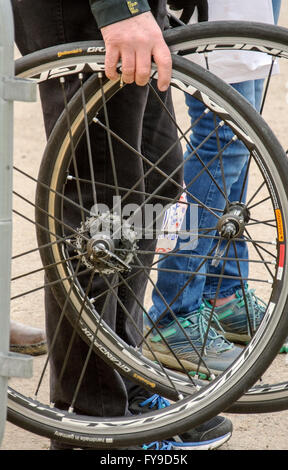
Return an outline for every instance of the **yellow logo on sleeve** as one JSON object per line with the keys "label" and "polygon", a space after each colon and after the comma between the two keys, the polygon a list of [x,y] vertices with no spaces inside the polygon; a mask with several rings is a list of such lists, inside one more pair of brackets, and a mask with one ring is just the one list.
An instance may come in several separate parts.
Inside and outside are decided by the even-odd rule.
{"label": "yellow logo on sleeve", "polygon": [[127,5],[131,14],[135,14],[139,13],[139,9],[137,8],[138,6],[138,2],[136,1],[133,2],[129,0],[127,1]]}

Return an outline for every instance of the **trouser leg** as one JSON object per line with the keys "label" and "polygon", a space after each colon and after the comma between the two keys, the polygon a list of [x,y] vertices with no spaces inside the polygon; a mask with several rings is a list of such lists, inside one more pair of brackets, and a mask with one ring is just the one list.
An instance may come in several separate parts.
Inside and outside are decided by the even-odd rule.
{"label": "trouser leg", "polygon": [[[25,54],[40,49],[61,43],[93,39],[99,39],[100,35],[89,7],[89,2],[81,2],[81,9],[78,1],[66,0],[36,1],[28,0],[24,2],[12,1],[15,18],[16,41],[21,53]],[[127,411],[127,385],[116,371],[109,368],[99,357],[93,356],[90,360],[75,405],[75,410],[85,414],[105,416],[125,415]],[[78,379],[88,348],[78,337],[74,339],[69,358],[68,366],[61,382],[58,380],[72,331],[69,323],[65,319],[62,324],[56,346],[51,357],[51,399],[57,406],[65,408],[70,405],[72,392]],[[109,104],[112,118],[109,126],[133,146],[140,149],[141,139],[141,126],[148,93],[147,87],[137,87],[133,85],[125,87]],[[56,81],[52,80],[41,85],[41,95],[46,131],[48,137],[63,107],[63,98],[58,90]],[[138,337],[115,298],[111,295],[104,316],[107,323],[131,345],[138,341]],[[126,149],[120,148],[115,144],[120,178],[119,185],[127,186],[127,180],[132,185],[143,172],[142,163],[134,158]],[[109,159],[107,147],[107,140],[100,129],[94,129],[94,147],[93,152],[100,173],[111,175],[111,167],[108,163]],[[47,340],[50,341],[58,321],[61,311],[51,289],[46,289]],[[142,312],[134,298],[128,295],[127,288],[118,293],[125,306],[133,315],[138,328],[142,330]],[[144,293],[145,282],[143,272],[130,284],[135,294],[140,300]],[[66,80],[66,94],[68,100],[74,93],[78,85],[73,77]],[[91,294],[104,290],[103,280],[96,275],[92,287]],[[77,223],[77,215],[67,207],[65,217]],[[83,178],[87,169],[83,160],[79,158],[79,173]],[[89,209],[93,204],[91,194],[85,194],[85,203]],[[142,247],[148,246],[152,252],[154,240],[146,243],[142,241]],[[100,202],[111,202],[104,193]],[[101,310],[103,303],[96,306]],[[88,279],[82,284],[87,285]]]}

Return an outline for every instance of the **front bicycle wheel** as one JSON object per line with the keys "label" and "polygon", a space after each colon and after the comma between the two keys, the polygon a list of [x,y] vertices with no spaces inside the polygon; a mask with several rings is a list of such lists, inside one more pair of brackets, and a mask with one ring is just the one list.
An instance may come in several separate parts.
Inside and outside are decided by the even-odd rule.
{"label": "front bicycle wheel", "polygon": [[[262,325],[244,351],[231,366],[216,379],[213,371],[200,361],[202,370],[213,382],[198,382],[179,360],[181,375],[168,370],[142,356],[139,349],[129,346],[102,322],[101,313],[95,307],[95,298],[108,293],[115,295],[115,281],[111,284],[110,276],[117,275],[117,288],[122,283],[133,297],[129,281],[141,271],[152,288],[156,288],[156,279],[152,275],[154,270],[159,273],[157,257],[149,266],[139,262],[139,249],[134,242],[134,229],[129,222],[125,226],[130,236],[112,251],[110,241],[101,237],[101,246],[96,246],[90,232],[99,233],[96,215],[80,202],[78,190],[84,184],[89,184],[93,195],[93,187],[103,187],[104,182],[91,177],[84,180],[75,174],[74,157],[82,137],[93,126],[99,126],[115,139],[120,140],[99,116],[114,95],[121,92],[118,83],[109,82],[100,75],[81,86],[82,72],[102,70],[104,58],[101,46],[93,48],[94,56],[76,53],[66,54],[70,47],[63,47],[63,56],[58,47],[21,60],[23,68],[19,75],[45,81],[55,77],[60,78],[60,91],[64,82],[63,77],[79,71],[79,92],[65,110],[52,135],[46,150],[39,177],[33,179],[37,183],[36,220],[39,247],[48,279],[47,286],[53,288],[65,315],[70,315],[71,323],[94,350],[122,373],[144,386],[178,401],[170,408],[156,413],[157,419],[150,421],[151,415],[100,422],[94,417],[86,417],[54,408],[37,394],[38,401],[19,393],[16,388],[9,390],[9,418],[14,422],[38,433],[67,442],[99,447],[123,445],[166,437],[189,428],[222,410],[240,396],[243,392],[266,367],[277,350],[281,339],[274,335],[275,329],[286,327],[286,318],[281,314],[286,305],[286,267],[282,263],[287,240],[278,240],[281,227],[285,234],[287,207],[286,187],[287,163],[283,151],[269,129],[240,96],[201,69],[179,58],[174,59],[173,84],[176,118],[170,116],[179,133],[179,140],[190,147],[185,134],[190,132],[191,124],[183,111],[183,93],[194,96],[204,107],[202,118],[212,111],[216,121],[212,134],[219,137],[219,129],[225,125],[232,131],[231,144],[239,140],[246,149],[250,164],[258,178],[256,187],[251,186],[250,200],[259,203],[250,208],[253,212],[264,203],[266,212],[261,211],[255,217],[259,224],[267,227],[267,216],[273,220],[269,225],[274,235],[261,233],[261,238],[247,236],[246,241],[257,254],[259,245],[263,245],[268,259],[258,256],[249,260],[260,269],[249,276],[249,283],[264,283],[268,306]],[[141,159],[146,165],[141,181],[153,171],[161,175],[162,183],[167,181],[202,207],[203,203],[193,196],[192,186],[184,188],[162,169],[157,167],[135,148],[133,158]],[[100,270],[108,282],[106,291],[92,295],[83,287],[78,267],[98,277]],[[78,216],[74,227],[65,218],[66,202],[75,208]],[[210,207],[204,208],[224,223],[227,218],[227,212]],[[157,198],[163,201],[163,194],[156,189],[155,194],[140,190],[145,201]],[[146,299],[136,299],[143,312],[147,313],[151,296],[148,289]],[[118,187],[119,192],[139,195],[139,189],[126,185]],[[33,288],[13,295],[13,300],[25,297],[42,289]],[[221,174],[222,184],[212,179],[220,194],[225,197],[225,175]],[[76,184],[77,199],[69,200],[69,184]],[[208,235],[211,228],[200,236],[212,238],[218,244],[221,234]],[[212,177],[208,166],[201,163],[202,169],[194,180],[204,173]],[[15,171],[23,177],[32,179],[26,172],[15,166]],[[225,149],[220,147],[213,161],[220,160]],[[114,181],[105,184],[107,190],[115,191],[116,185]],[[191,156],[200,161],[197,149]],[[31,248],[21,255],[26,255],[36,251]],[[86,423],[98,423],[92,430]],[[165,158],[165,154],[157,156],[157,162]],[[178,198],[168,198],[169,203],[175,203]],[[125,310],[121,298],[117,298],[121,308]],[[212,251],[203,262],[214,257]],[[264,198],[260,193],[260,188],[267,192]],[[163,109],[163,101],[157,97],[157,101]],[[178,116],[185,121],[179,126]],[[150,249],[149,255],[159,255]],[[84,50],[83,43],[76,51]],[[211,136],[203,139],[203,146]],[[167,252],[167,257],[178,253]],[[134,322],[126,311],[129,321]],[[234,242],[242,242],[237,237]]]}
{"label": "front bicycle wheel", "polygon": [[[286,113],[285,107],[286,97],[285,83],[281,80],[282,74],[271,78],[277,61],[280,65],[280,72],[288,69],[287,59],[288,54],[287,45],[287,29],[269,25],[269,31],[266,24],[249,23],[236,21],[232,22],[219,21],[189,26],[182,28],[177,28],[165,32],[167,42],[173,52],[186,56],[188,53],[193,61],[193,56],[205,56],[202,62],[209,66],[209,58],[214,51],[235,50],[241,50],[260,53],[271,58],[271,65],[263,92],[263,101],[261,107],[261,113],[276,133],[285,149],[288,149],[287,131],[285,131]],[[286,358],[278,356],[272,364],[267,373],[263,375],[260,382],[245,395],[238,400],[237,404],[233,405],[231,411],[246,413],[276,411],[288,408],[288,402],[286,374]],[[277,121],[271,119],[275,105],[273,98],[276,92],[278,96],[281,92],[281,101],[282,105],[277,108]],[[274,95],[270,96],[270,89],[274,90]],[[93,48],[89,48],[89,54],[93,53]]]}

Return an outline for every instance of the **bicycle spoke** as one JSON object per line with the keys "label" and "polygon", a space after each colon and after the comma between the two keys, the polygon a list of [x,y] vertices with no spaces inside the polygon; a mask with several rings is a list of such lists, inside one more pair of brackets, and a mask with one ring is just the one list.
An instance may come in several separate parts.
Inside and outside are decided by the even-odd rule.
{"label": "bicycle spoke", "polygon": [[[46,189],[51,193],[58,197],[64,201],[69,203],[72,206],[84,212],[88,216],[90,215],[90,211],[85,208],[70,198],[64,195],[64,194],[54,190],[46,184],[34,178],[33,177],[17,167],[14,166],[13,169],[16,170],[16,171],[42,187]],[[78,178],[79,182],[81,182],[81,178]],[[69,179],[69,174],[67,177],[68,181]],[[73,179],[74,177],[70,178]],[[76,177],[75,180],[77,179]]]}
{"label": "bicycle spoke", "polygon": [[[190,345],[192,350],[195,352],[198,357],[199,361],[199,367],[201,362],[202,362],[204,366],[207,370],[208,374],[213,377],[213,375],[207,366],[204,359],[203,360],[203,355],[199,353],[199,352],[194,345],[191,339],[181,324],[177,316],[174,312],[170,305],[169,305],[159,289],[150,276],[147,272],[147,270],[145,270],[147,276],[150,282],[157,293],[163,302],[166,308],[165,312],[170,314],[180,329],[184,336],[186,340]],[[173,349],[169,348],[170,352],[175,358],[177,362],[186,375],[189,375],[189,371],[185,369],[175,353],[174,353]],[[160,335],[162,340],[164,340],[163,336],[160,329],[158,328],[159,322],[163,316],[163,311],[162,313],[154,324],[156,328],[157,333]],[[136,259],[141,267],[143,267],[142,263],[136,255]],[[148,319],[152,319],[147,312],[145,312],[148,318]],[[167,342],[165,340],[166,346],[169,347]],[[200,371],[198,369],[197,373]]]}
{"label": "bicycle spoke", "polygon": [[270,197],[268,196],[264,198],[256,203],[255,203],[247,208],[249,209],[247,210],[252,210],[250,209],[254,208],[259,205],[264,203],[265,202],[270,200]]}
{"label": "bicycle spoke", "polygon": [[92,152],[91,145],[90,137],[88,120],[86,107],[86,103],[84,91],[83,86],[83,74],[79,74],[80,85],[81,91],[82,103],[84,114],[85,128],[85,132],[87,144],[87,149],[89,165],[90,170],[91,184],[92,193],[93,197],[93,202],[95,206],[97,203],[97,198],[95,180]]}
{"label": "bicycle spoke", "polygon": [[[107,132],[108,145],[110,158],[111,163],[115,189],[116,196],[119,196],[118,180],[116,168],[115,159],[112,141],[110,132]],[[105,96],[103,89],[102,77],[103,76],[99,75],[100,86],[104,113],[105,123],[105,127],[110,130],[109,120],[106,101]]]}
{"label": "bicycle spoke", "polygon": [[268,91],[271,81],[272,74],[276,59],[276,57],[272,57],[271,61],[271,65],[269,71],[266,81],[265,90],[264,88],[263,95],[261,105],[259,113],[262,115],[263,113],[264,108],[268,92]]}
{"label": "bicycle spoke", "polygon": [[276,224],[272,224],[271,222],[275,222],[275,219],[265,220],[258,220],[253,218],[249,218],[251,219],[249,220],[253,222],[250,222],[246,225],[249,226],[263,224],[273,228],[277,228]]}
{"label": "bicycle spoke", "polygon": [[263,181],[254,192],[254,193],[250,198],[246,204],[247,207],[250,211],[251,207],[250,205],[252,200],[255,199],[255,198],[259,193],[264,186],[265,186],[265,182]]}
{"label": "bicycle spoke", "polygon": [[[272,256],[276,259],[276,255],[270,252],[258,243],[252,240],[251,239],[252,244],[261,260],[264,261],[264,259],[260,251],[261,250],[267,253]],[[275,276],[275,274],[274,276],[268,265],[265,261],[264,264],[264,265],[266,269],[270,275],[273,280]],[[245,230],[249,238],[250,238],[250,235],[247,229],[247,227]]]}
{"label": "bicycle spoke", "polygon": [[[79,236],[85,239],[86,237],[82,234],[81,234],[77,231],[71,226],[59,219],[49,214],[49,218],[59,223],[64,227],[69,229],[69,231],[73,233],[68,236],[73,237],[73,235],[75,235]],[[47,211],[43,211],[45,210],[37,206],[31,201],[30,201],[23,196],[13,191],[13,194],[20,198],[28,204],[36,208],[41,212],[48,214]],[[39,227],[41,226],[30,219],[31,222]],[[18,215],[20,215],[24,218],[23,214],[18,213]],[[68,241],[68,237],[66,235],[66,241]],[[25,220],[28,220],[27,216]],[[62,239],[64,242],[64,237]],[[17,213],[16,210],[15,213]]]}
{"label": "bicycle spoke", "polygon": [[248,177],[251,163],[252,159],[252,157],[251,153],[250,153],[246,167],[245,173],[241,189],[240,191],[239,202],[243,202],[243,199],[245,191],[246,186],[248,182]]}
{"label": "bicycle spoke", "polygon": [[[276,259],[276,257],[275,253],[273,253],[266,248],[262,247],[265,242],[267,245],[267,242],[266,242],[259,240],[253,240],[250,235],[246,227],[245,230],[247,232],[248,238],[245,239],[245,241],[247,241],[251,242],[253,246],[258,248],[265,252],[271,256],[275,259]],[[275,241],[274,243],[270,243],[270,244],[275,246]],[[268,245],[269,243],[268,241]]]}
{"label": "bicycle spoke", "polygon": [[[44,289],[44,288],[49,287],[55,286],[58,284],[62,284],[64,280],[65,281],[74,279],[74,274],[71,274],[71,275],[63,277],[57,280],[46,283],[38,287],[25,291],[22,292],[16,295],[13,295],[10,300],[15,300],[19,298],[23,297],[27,295],[33,294]],[[88,268],[80,273],[79,272],[79,277],[84,275],[90,272],[92,268]]]}
{"label": "bicycle spoke", "polygon": [[[50,357],[54,349],[58,336],[65,314],[67,307],[68,309],[69,296],[71,295],[73,288],[73,284],[71,281],[70,287],[68,292],[63,306],[54,332],[53,337],[51,340],[51,344],[46,357],[36,388],[34,396],[37,398],[40,388],[43,382],[44,376],[47,370],[50,359]],[[79,269],[80,269],[81,264],[79,260],[78,262],[75,271],[74,275],[73,276],[74,280],[77,278]]]}
{"label": "bicycle spoke", "polygon": [[[72,135],[70,118],[68,110],[68,104],[64,85],[65,83],[65,78],[61,76],[60,81],[61,87],[63,95],[63,99],[64,105],[67,124],[67,128],[69,135],[71,151],[74,171],[77,178],[76,184],[77,186],[77,191],[80,207],[84,207],[82,198],[82,194],[81,189],[79,183],[77,183],[78,179],[78,167],[76,157],[75,148]],[[83,223],[85,219],[83,210],[81,208],[81,212],[82,221]]]}
{"label": "bicycle spoke", "polygon": [[227,206],[229,202],[228,199],[227,190],[225,177],[223,163],[223,152],[221,152],[221,147],[218,129],[217,128],[217,121],[215,113],[213,114],[214,128],[217,129],[215,133],[216,135],[217,147],[219,158],[221,173],[221,177],[223,186],[223,190],[222,193],[224,197]]}
{"label": "bicycle spoke", "polygon": [[[150,83],[150,89],[153,92],[154,96],[158,99],[166,113],[168,114],[178,131],[179,131],[182,139],[183,137],[187,145],[191,150],[191,151],[196,157],[203,167],[219,191],[225,198],[225,194],[212,174],[209,169],[207,165],[204,163],[196,149],[192,146],[191,142],[186,137],[188,130],[184,134],[176,120],[172,115],[165,104],[156,91],[154,87],[153,88]],[[193,127],[195,127],[202,118],[207,115],[208,108],[206,108],[202,114],[191,124],[189,131],[193,131]],[[220,151],[220,147],[218,147],[218,152]],[[216,130],[216,125],[215,128]]]}
{"label": "bicycle spoke", "polygon": [[[69,359],[70,354],[76,337],[78,337],[77,326],[79,324],[81,317],[83,313],[84,305],[88,298],[88,297],[95,274],[96,273],[92,272],[89,279],[87,287],[85,290],[85,292],[83,300],[82,305],[78,313],[78,316],[74,325],[73,326],[73,330],[67,349],[62,365],[59,376],[59,383],[61,384]],[[69,412],[73,412],[73,408],[71,404],[70,405]],[[74,397],[73,395],[72,403],[74,403]],[[76,391],[78,390],[76,386]]]}
{"label": "bicycle spoke", "polygon": [[[137,345],[138,350],[142,344],[143,342],[153,357],[154,361],[158,363],[157,357],[144,336],[143,337],[143,332],[139,330],[138,326],[129,312],[115,291],[111,286],[106,277],[104,282],[106,282],[110,290],[113,294],[121,308],[125,313],[133,325],[136,330],[142,337],[141,343]],[[142,309],[144,314],[149,315],[145,308],[139,301],[139,300],[135,295],[133,291],[128,284],[122,275],[120,273],[120,277],[123,283],[137,303]],[[160,362],[160,367],[164,375],[168,378],[169,382],[175,391],[178,396],[179,394],[176,388],[173,381],[167,373],[162,364]],[[194,386],[196,386],[193,380],[183,366],[175,354],[171,351],[183,371],[188,377],[188,378]],[[165,343],[168,344],[165,338],[163,337]],[[161,331],[159,334],[162,336]]]}
{"label": "bicycle spoke", "polygon": [[[203,344],[201,352],[201,356],[203,356],[208,338],[210,329],[212,325],[212,322],[216,306],[216,302],[218,299],[221,286],[222,285],[223,275],[225,271],[226,261],[224,261],[221,268],[221,272],[219,276],[219,280],[218,281],[214,299],[212,299],[212,307],[204,337]],[[225,252],[227,257],[231,241],[229,239],[226,244]]]}
{"label": "bicycle spoke", "polygon": [[249,305],[248,303],[246,290],[243,281],[240,266],[237,259],[237,248],[235,243],[233,240],[233,247],[235,255],[236,262],[239,275],[241,279],[240,281],[242,294],[245,306],[246,315],[247,319],[248,329],[248,335],[250,332],[251,337],[252,337],[254,332],[252,327],[251,320],[249,313]]}
{"label": "bicycle spoke", "polygon": [[33,275],[37,273],[43,272],[44,270],[48,270],[51,268],[56,266],[60,264],[64,264],[64,263],[78,259],[79,259],[79,256],[77,255],[66,258],[65,260],[60,260],[59,262],[44,266],[40,266],[42,267],[37,269],[12,277],[11,278],[11,282],[15,282],[16,281],[24,278],[25,277]]}

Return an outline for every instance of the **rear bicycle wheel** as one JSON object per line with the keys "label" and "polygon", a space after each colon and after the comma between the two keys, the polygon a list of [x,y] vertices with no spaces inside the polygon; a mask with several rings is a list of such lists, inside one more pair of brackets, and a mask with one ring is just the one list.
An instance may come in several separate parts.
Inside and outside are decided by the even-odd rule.
{"label": "rear bicycle wheel", "polygon": [[[270,243],[270,239],[257,241],[273,247],[272,260],[259,263],[266,274],[256,274],[266,286],[271,285],[271,270],[266,269],[271,263],[274,282],[268,294],[270,301],[265,318],[264,327],[258,331],[252,341],[233,366],[209,384],[201,382],[199,392],[199,382],[191,377],[184,368],[184,376],[164,369],[143,357],[139,350],[129,347],[97,318],[93,299],[83,293],[80,276],[78,280],[70,249],[72,245],[76,259],[81,259],[89,270],[95,270],[95,266],[89,268],[82,240],[87,241],[87,234],[81,225],[73,232],[77,239],[77,244],[71,240],[70,226],[64,223],[63,212],[66,184],[76,178],[69,171],[74,148],[85,131],[85,115],[89,121],[104,107],[104,103],[119,89],[119,83],[112,84],[99,76],[86,83],[84,92],[87,115],[83,112],[82,89],[67,109],[71,127],[67,128],[67,112],[59,121],[47,148],[41,171],[41,179],[35,178],[40,205],[36,205],[38,231],[42,236],[38,250],[41,251],[49,281],[48,285],[54,287],[61,304],[70,303],[64,314],[72,315],[72,324],[77,319],[78,330],[93,348],[121,372],[149,388],[178,401],[169,410],[158,412],[156,421],[151,424],[149,415],[140,418],[107,420],[104,424],[93,417],[86,417],[56,409],[41,398],[40,403],[21,394],[14,388],[9,390],[9,418],[14,422],[35,432],[67,442],[87,444],[98,447],[124,445],[167,437],[195,425],[227,407],[230,403],[240,396],[247,385],[247,371],[251,372],[250,379],[253,384],[254,375],[259,375],[279,346],[279,339],[272,338],[275,328],[283,329],[286,319],[281,315],[286,303],[285,279],[286,269],[277,280],[278,265],[275,261],[280,248],[279,243]],[[269,198],[267,210],[272,212],[275,221],[275,200],[283,218],[284,227],[287,201],[284,182],[286,161],[281,148],[265,124],[241,98],[224,85],[217,86],[217,80],[197,67],[175,57],[173,83],[176,93],[192,93],[219,117],[221,123],[226,122],[233,131],[233,139],[242,140],[255,160],[255,168],[270,196],[273,187],[273,199]],[[44,80],[86,70],[84,65],[91,60],[88,70],[102,70],[104,57],[98,48],[97,62],[88,55],[71,57],[57,61],[59,48],[23,59],[23,66],[30,62],[30,67],[18,75]],[[120,258],[115,250],[116,256],[109,254],[108,263],[121,274],[120,267],[132,261],[125,257]],[[272,226],[276,241],[279,226]],[[25,298],[29,290],[12,298]],[[142,272],[152,267],[139,265]],[[86,423],[98,423],[93,430]],[[148,274],[150,283],[154,288],[155,282]],[[122,254],[128,252],[130,248],[121,248]],[[77,203],[80,213],[86,211]],[[182,395],[191,395],[193,396],[182,400]],[[183,111],[183,99],[178,102]],[[125,193],[132,188],[122,187]],[[271,329],[266,329],[267,321]],[[190,194],[189,188],[183,191]],[[144,194],[147,199],[152,195]],[[24,172],[15,170],[24,176]],[[147,307],[141,304],[146,312]],[[64,51],[70,50],[65,46]]]}
{"label": "rear bicycle wheel", "polygon": [[[288,32],[286,28],[270,25],[268,30],[266,24],[235,21],[219,21],[215,22],[203,23],[184,28],[176,28],[167,32],[166,39],[172,51],[189,58],[193,61],[193,57],[197,57],[196,61],[209,68],[210,57],[218,51],[222,54],[229,50],[242,51],[246,54],[257,52],[264,55],[263,64],[266,63],[267,75],[263,89],[263,94],[260,112],[278,137],[287,154],[288,146],[286,123],[287,105],[287,90],[285,84],[285,78],[288,68],[288,50],[287,46]],[[229,411],[239,413],[263,413],[280,411],[288,408],[287,360],[284,354],[275,358],[271,365],[256,384],[232,406]],[[285,342],[280,352],[287,352],[287,342],[288,334],[286,334]]]}

